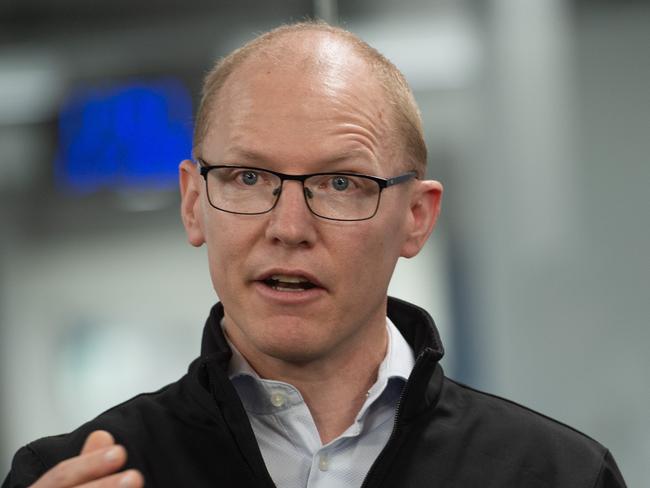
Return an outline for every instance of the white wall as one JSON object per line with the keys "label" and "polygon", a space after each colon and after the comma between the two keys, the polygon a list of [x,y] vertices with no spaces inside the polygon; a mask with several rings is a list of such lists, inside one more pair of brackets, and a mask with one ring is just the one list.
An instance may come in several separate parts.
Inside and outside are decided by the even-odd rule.
{"label": "white wall", "polygon": [[2,471],[16,448],[36,438],[70,430],[109,407],[139,392],[154,390],[182,376],[191,359],[198,356],[201,330],[210,306],[216,299],[208,276],[204,252],[190,247],[178,226],[156,228],[150,226],[139,231],[64,234],[38,239],[13,234],[2,254],[2,285],[3,339],[1,345],[1,369],[3,389],[2,450]]}

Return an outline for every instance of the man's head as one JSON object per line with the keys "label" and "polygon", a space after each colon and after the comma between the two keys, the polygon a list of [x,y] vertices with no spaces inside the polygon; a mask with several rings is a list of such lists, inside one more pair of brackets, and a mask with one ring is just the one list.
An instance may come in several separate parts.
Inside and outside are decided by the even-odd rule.
{"label": "man's head", "polygon": [[205,79],[194,131],[194,157],[201,152],[200,148],[209,130],[212,114],[218,109],[219,99],[218,95],[229,76],[247,61],[275,61],[279,63],[288,61],[282,54],[296,54],[296,64],[301,61],[297,56],[305,56],[302,61],[314,68],[321,60],[317,52],[297,54],[295,42],[303,36],[311,37],[320,33],[329,35],[348,46],[359,58],[363,59],[371,71],[371,75],[383,90],[392,120],[391,128],[396,154],[405,166],[410,166],[417,171],[420,178],[424,178],[427,158],[420,113],[407,81],[393,63],[364,41],[348,31],[319,22],[303,22],[295,24],[284,25],[259,36],[225,57],[212,68]]}
{"label": "man's head", "polygon": [[[216,210],[208,200],[206,185],[193,162],[185,161],[181,165],[182,215],[190,242],[197,246],[207,244],[211,278],[226,311],[225,324],[229,336],[256,368],[263,362],[308,363],[345,357],[379,345],[383,337],[387,285],[399,256],[411,257],[419,252],[436,221],[442,189],[438,182],[413,180],[384,189],[376,216],[359,222],[329,221],[313,214],[307,205],[308,196],[299,181],[285,181],[274,209],[261,215],[240,215]],[[194,153],[208,165],[238,165],[294,175],[325,172],[356,173],[390,178],[414,168],[422,175],[424,149],[412,150],[393,97],[386,89],[386,71],[359,49],[359,42],[352,35],[320,25],[300,25],[263,36],[253,52],[239,51],[221,65],[227,74],[212,72],[208,77],[198,124]],[[392,75],[402,84],[401,75]]]}

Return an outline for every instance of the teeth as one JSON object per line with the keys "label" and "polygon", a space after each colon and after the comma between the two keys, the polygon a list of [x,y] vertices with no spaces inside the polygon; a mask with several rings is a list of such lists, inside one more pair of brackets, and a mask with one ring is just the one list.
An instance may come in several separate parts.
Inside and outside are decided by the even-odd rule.
{"label": "teeth", "polygon": [[301,291],[304,289],[298,288],[284,287],[280,285],[277,285],[272,288],[278,291],[293,292]]}
{"label": "teeth", "polygon": [[274,275],[270,277],[272,278],[271,279],[281,282],[288,283],[300,283],[307,282],[310,281],[306,279],[298,276],[280,275]]}
{"label": "teeth", "polygon": [[283,291],[301,291],[311,289],[316,286],[306,278],[294,275],[288,275],[276,274],[264,280],[266,284],[276,290]]}

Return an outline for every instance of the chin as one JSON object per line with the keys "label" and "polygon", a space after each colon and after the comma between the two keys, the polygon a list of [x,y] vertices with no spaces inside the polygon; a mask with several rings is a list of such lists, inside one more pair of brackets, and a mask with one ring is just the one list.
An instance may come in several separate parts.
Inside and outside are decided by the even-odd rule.
{"label": "chin", "polygon": [[305,363],[317,360],[329,354],[334,346],[332,339],[334,331],[325,323],[291,315],[282,315],[271,317],[246,317],[240,330],[242,340],[247,341],[249,346],[258,353],[269,358],[289,363]]}
{"label": "chin", "polygon": [[277,334],[275,336],[261,344],[258,350],[267,356],[279,361],[296,364],[312,362],[328,355],[330,348],[320,340],[312,337],[305,337],[304,333],[300,337]]}

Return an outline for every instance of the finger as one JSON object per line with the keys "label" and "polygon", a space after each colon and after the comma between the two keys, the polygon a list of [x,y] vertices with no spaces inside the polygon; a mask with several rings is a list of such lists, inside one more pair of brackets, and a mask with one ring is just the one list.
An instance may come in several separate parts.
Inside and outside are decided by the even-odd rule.
{"label": "finger", "polygon": [[97,430],[88,435],[86,439],[83,447],[80,454],[85,454],[93,451],[113,445],[115,442],[113,436],[109,432],[101,430]]}
{"label": "finger", "polygon": [[129,470],[124,472],[119,473],[75,487],[76,488],[140,488],[144,487],[144,479],[141,473],[136,470]]}
{"label": "finger", "polygon": [[126,451],[123,446],[115,445],[110,447],[97,450],[90,453],[71,458],[61,462],[44,474],[36,483],[32,488],[68,488],[83,484],[109,475],[115,472],[123,466],[126,461],[127,455]]}

